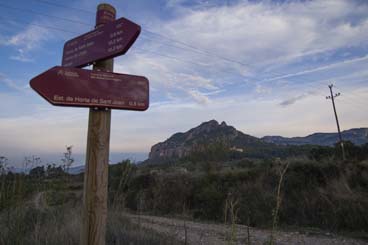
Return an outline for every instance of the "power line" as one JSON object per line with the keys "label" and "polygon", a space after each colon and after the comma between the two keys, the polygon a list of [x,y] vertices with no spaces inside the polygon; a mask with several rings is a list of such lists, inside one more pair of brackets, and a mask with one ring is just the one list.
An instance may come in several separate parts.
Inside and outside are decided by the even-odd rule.
{"label": "power line", "polygon": [[[345,96],[349,97],[353,100],[359,103],[360,104],[365,104],[366,102],[367,101],[362,98],[361,97],[362,94],[360,94],[354,91],[346,91],[345,94]],[[340,89],[342,88],[340,88],[335,85],[334,85],[336,88]],[[368,93],[366,93],[367,94],[368,96]]]}
{"label": "power line", "polygon": [[71,7],[60,4],[45,0],[34,0],[34,1],[49,5],[61,8],[74,10],[76,11],[80,11],[86,13],[95,15],[95,12],[90,11],[78,8]]}
{"label": "power line", "polygon": [[[190,65],[205,66],[205,65],[191,61],[187,60],[180,59],[176,57],[160,53],[155,51],[149,50],[142,48],[135,48],[135,50],[151,53],[155,54],[155,55],[174,60],[178,62],[185,63]],[[230,74],[230,75],[234,75],[235,74],[229,71],[221,71],[221,73]]]}
{"label": "power line", "polygon": [[180,59],[176,57],[164,54],[154,51],[141,48],[135,48],[136,50],[140,50],[140,51],[152,53],[159,56],[175,60],[181,62],[187,63],[193,65],[198,65],[203,66],[202,64],[196,63],[191,61],[185,60]]}
{"label": "power line", "polygon": [[350,100],[346,98],[342,97],[341,98],[341,99],[343,102],[351,105],[351,107],[348,107],[354,109],[358,112],[358,110],[361,114],[361,112],[366,110],[366,107],[363,106],[363,104],[357,103]]}
{"label": "power line", "polygon": [[[161,34],[147,30],[146,28],[142,29],[146,32],[152,35],[154,35],[170,41],[181,45],[187,48],[185,48],[165,42],[155,40],[146,36],[142,37],[153,42],[158,42],[164,45],[184,50],[222,59],[222,60],[244,66],[248,66],[248,65],[240,61],[217,55],[212,53],[207,50],[203,50],[199,48],[193,46],[182,41],[179,41]],[[18,8],[0,4],[0,7],[26,12],[53,18],[74,23],[90,26],[88,23],[82,22],[77,20],[73,20],[61,17],[45,14],[36,11]],[[59,7],[87,13],[90,14],[94,14],[94,12],[88,11],[83,9],[70,7],[52,2],[44,0],[34,0],[42,3]],[[176,60],[177,61],[187,63],[193,65],[199,65],[203,66],[203,64],[199,64],[192,61],[183,60],[176,57],[163,54],[158,52],[146,50],[141,48],[140,50],[146,52],[150,52],[160,56]],[[55,30],[73,34],[80,34],[75,32],[66,30],[61,28],[36,24],[32,23],[22,22],[30,25],[37,26],[43,28]],[[284,76],[274,72],[269,74],[275,76]],[[310,83],[305,84],[306,86],[316,88],[315,86],[311,86]],[[307,80],[299,78],[298,80],[306,81]],[[326,84],[316,81],[324,86]],[[232,72],[224,72],[230,74]]]}
{"label": "power line", "polygon": [[[144,29],[148,33],[158,36],[170,41],[177,43],[186,47],[186,48],[169,43],[155,40],[145,36],[142,37],[146,39],[154,42],[158,42],[164,45],[188,51],[206,55],[209,56],[216,57],[225,61],[235,63],[244,66],[248,65],[242,62],[217,55],[209,52],[210,51],[200,49],[181,41],[176,40],[160,34]],[[0,6],[16,10],[28,12],[53,18],[61,19],[62,20],[85,25],[90,25],[87,23],[78,21],[51,15],[47,15],[36,11],[18,8],[12,7],[2,4]],[[87,12],[93,14],[93,12],[87,11],[82,9],[69,7],[64,5],[58,4],[44,0],[34,0],[36,1],[47,4],[74,10]],[[73,34],[80,34],[78,33],[59,28],[24,22],[22,22],[27,24],[49,29],[60,31]],[[160,56],[195,65],[198,65],[197,63],[179,59],[175,57],[152,51],[145,50],[143,51],[154,53]],[[272,73],[267,73],[273,76],[280,76],[280,74],[274,72]],[[306,81],[307,80],[299,78],[298,80]],[[321,84],[323,83],[316,81]],[[203,66],[203,64],[199,64],[200,65]]]}
{"label": "power line", "polygon": [[[41,27],[41,28],[54,30],[72,34],[76,34],[78,35],[79,33],[71,31],[66,30],[61,28],[58,28],[50,26],[41,25],[28,22],[13,18],[8,18],[0,17],[0,20],[13,20],[18,22],[19,23],[27,24],[33,26]],[[136,50],[140,50],[140,51],[153,53],[156,55],[167,58],[175,60],[179,62],[187,63],[191,65],[205,66],[202,64],[191,61],[180,59],[176,57],[167,55],[157,52],[141,48],[135,48]],[[227,73],[233,75],[234,73],[223,71],[221,72],[223,73]]]}
{"label": "power line", "polygon": [[40,28],[55,30],[67,33],[74,34],[78,34],[78,33],[71,31],[66,30],[64,29],[51,26],[48,26],[36,24],[24,21],[18,20],[20,19],[8,18],[0,17],[1,21],[2,19],[4,24],[6,22],[4,21],[11,20],[16,21],[16,22],[25,24],[33,26],[42,27]]}
{"label": "power line", "polygon": [[[161,43],[165,45],[184,50],[204,55],[218,58],[228,62],[235,63],[239,65],[245,66],[249,66],[248,65],[242,62],[232,59],[214,54],[206,50],[204,50],[200,49],[181,41],[178,41],[158,33],[153,32],[142,28],[145,32],[155,35],[184,46],[185,48],[165,42],[154,40],[146,36],[142,38],[144,38],[151,41]],[[42,16],[44,16],[70,22],[72,23],[76,23],[88,26],[92,26],[90,24],[78,20],[74,20],[57,16],[45,14],[32,10],[15,7],[6,5],[0,3],[0,7],[5,8],[6,8],[18,11],[26,12]],[[40,0],[35,0],[43,3],[50,4],[56,6],[65,8],[74,9],[78,11],[83,11],[85,10],[74,8],[68,7],[64,5],[56,4],[48,1]],[[148,34],[143,34],[146,35]]]}
{"label": "power line", "polygon": [[[215,54],[212,53],[207,50],[201,49],[193,46],[184,42],[173,39],[161,34],[150,31],[146,29],[142,29],[145,31],[154,35],[156,35],[173,42],[177,43],[186,47],[192,50],[208,56],[215,57],[224,60],[228,62],[239,64],[239,65],[249,67],[249,65],[237,60],[232,59]],[[179,46],[174,46],[177,47]],[[182,48],[181,46],[180,48]]]}
{"label": "power line", "polygon": [[[139,48],[141,51],[153,53],[159,56],[176,60],[177,61],[187,63],[193,65],[205,66],[202,64],[191,61],[180,59],[176,57],[163,54],[159,52],[155,52],[155,51]],[[25,24],[41,27],[42,28],[55,30],[60,31],[67,33],[74,34],[79,34],[79,33],[71,31],[70,31],[60,28],[49,26],[41,25],[28,22],[22,21],[21,20],[12,18],[12,19]],[[235,74],[231,72],[221,71],[222,73]],[[169,45],[180,49],[182,47],[180,47],[173,45]],[[5,18],[0,17],[0,19],[4,19],[5,21]],[[320,84],[325,85],[324,83],[320,83],[319,81]],[[155,41],[151,39],[150,39],[148,40]],[[167,43],[164,44],[168,45]],[[145,37],[144,37],[144,38],[148,39]]]}
{"label": "power line", "polygon": [[[171,44],[169,44],[158,41],[159,42],[165,45],[193,52],[221,59],[222,60],[240,65],[242,66],[249,67],[250,65],[243,62],[216,54],[213,53],[208,51],[194,46],[185,42],[174,39],[162,34],[154,32],[142,27],[142,30],[153,35],[158,36],[165,39],[170,41],[181,45],[187,48],[188,49]],[[46,0],[33,0],[44,4],[50,5],[61,8],[70,9],[72,10],[84,12],[95,16],[95,12],[79,8],[72,7],[56,3]],[[284,76],[284,74],[277,73],[273,72],[273,73],[269,72],[268,74],[269,74],[273,76]],[[156,40],[153,40],[147,37],[143,37],[145,38],[152,41],[157,42]]]}
{"label": "power line", "polygon": [[[161,37],[172,42],[174,42],[186,47],[186,48],[169,43],[160,41],[154,40],[146,36],[143,36],[144,39],[154,42],[158,42],[164,45],[192,52],[204,55],[218,58],[228,62],[235,63],[242,66],[250,66],[240,61],[217,55],[212,53],[207,50],[203,50],[195,47],[182,41],[179,41],[161,34],[147,30],[146,28],[142,28],[144,31],[153,35]],[[93,12],[84,10],[83,9],[70,7],[63,5],[44,0],[34,0],[43,3],[74,10],[79,11],[83,11],[87,12],[91,14],[95,14]],[[89,26],[91,26],[87,23],[60,17],[42,14],[38,12],[29,10],[22,9],[22,11],[27,11],[46,16],[61,19],[66,21],[73,22]],[[284,74],[277,73],[273,72],[273,73],[269,72],[268,74],[272,75],[273,76],[284,76]],[[142,33],[146,35],[144,32]]]}
{"label": "power line", "polygon": [[[19,19],[9,18],[0,17],[0,19],[5,20],[10,20],[8,19],[14,20],[20,23],[27,24],[33,26],[41,27],[41,28],[54,30],[72,34],[79,34],[79,33],[71,31],[65,30],[65,29],[48,26],[36,24],[20,20]],[[175,60],[179,62],[187,63],[191,65],[205,66],[202,64],[198,63],[177,58],[177,57],[167,55],[157,52],[141,48],[135,48],[136,50],[140,50],[144,52],[148,52],[153,53],[156,55],[167,58]],[[234,73],[222,71],[224,73],[232,74],[233,75]]]}
{"label": "power line", "polygon": [[[174,39],[158,33],[154,32],[151,31],[146,28],[142,28],[144,31],[153,35],[159,36],[172,42],[174,42],[186,47],[189,52],[190,49],[190,51],[221,59],[228,62],[235,63],[239,65],[249,67],[250,65],[240,61],[209,52],[208,50],[201,49],[185,42]],[[89,14],[94,14],[94,12],[85,10],[79,8],[69,7],[64,5],[58,4],[45,0],[34,0],[42,3],[59,7],[68,9],[72,9],[77,11],[81,11],[85,12]],[[183,47],[179,47],[171,44],[165,44],[171,46],[178,48],[182,48],[183,50]]]}
{"label": "power line", "polygon": [[82,22],[78,20],[73,20],[66,18],[50,15],[39,12],[32,10],[15,7],[2,4],[3,3],[0,3],[0,7],[14,10],[23,12],[27,12],[32,13],[37,15],[49,17],[66,21],[79,24],[91,26],[90,24],[83,22]]}

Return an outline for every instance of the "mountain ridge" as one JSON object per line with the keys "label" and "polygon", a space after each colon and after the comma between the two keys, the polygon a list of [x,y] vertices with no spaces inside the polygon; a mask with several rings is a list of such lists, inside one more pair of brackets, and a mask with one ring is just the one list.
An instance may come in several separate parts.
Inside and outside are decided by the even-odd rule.
{"label": "mountain ridge", "polygon": [[243,132],[237,130],[232,126],[228,126],[225,121],[220,124],[215,120],[211,120],[200,124],[200,125],[185,132],[180,132],[174,134],[166,140],[153,145],[149,154],[149,159],[155,159],[162,158],[166,159],[171,158],[179,158],[187,156],[195,150],[206,144],[215,143],[223,143],[227,144],[231,147],[237,148],[246,145],[258,145],[269,144],[264,142],[256,137],[242,133]]}
{"label": "mountain ridge", "polygon": [[[328,146],[332,146],[339,141],[338,133],[328,133],[319,132],[304,136],[291,137],[275,136],[265,136],[259,139],[269,143],[273,143],[279,145],[305,145],[309,144],[314,145]],[[360,145],[368,143],[368,128],[354,128],[346,130],[341,132],[343,140],[350,141],[356,145]]]}
{"label": "mountain ridge", "polygon": [[[263,149],[269,151],[278,151],[284,146],[318,145],[327,146],[333,146],[338,140],[338,133],[316,133],[302,137],[290,137],[290,138],[279,136],[266,136],[259,138],[244,133],[231,126],[227,125],[225,121],[218,123],[215,119],[202,123],[196,127],[192,128],[185,132],[179,132],[174,134],[167,139],[152,146],[147,160],[152,162],[162,160],[177,159],[189,156],[194,152],[203,151],[211,144],[220,144],[229,151],[241,152],[243,154],[257,150]],[[348,140],[358,145],[368,143],[368,128],[356,128],[341,132],[344,140]]]}

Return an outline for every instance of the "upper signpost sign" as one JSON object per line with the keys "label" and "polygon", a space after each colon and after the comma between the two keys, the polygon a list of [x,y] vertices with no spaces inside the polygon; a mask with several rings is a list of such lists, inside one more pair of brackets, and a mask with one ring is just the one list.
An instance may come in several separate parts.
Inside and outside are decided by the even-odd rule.
{"label": "upper signpost sign", "polygon": [[90,64],[96,61],[112,58],[126,53],[127,51],[135,41],[140,33],[141,27],[125,18],[121,18],[115,21],[107,23],[100,27],[98,27],[92,31],[77,37],[66,42],[64,46],[63,53],[62,66],[67,67],[75,67],[79,68]]}

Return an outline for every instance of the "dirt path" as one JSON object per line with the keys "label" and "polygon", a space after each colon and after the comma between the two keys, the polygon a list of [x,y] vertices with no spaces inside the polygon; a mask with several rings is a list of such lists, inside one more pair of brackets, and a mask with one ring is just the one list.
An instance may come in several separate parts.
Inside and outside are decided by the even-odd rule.
{"label": "dirt path", "polygon": [[[219,224],[210,224],[187,221],[185,223],[187,231],[187,238],[188,244],[195,245],[216,245],[239,244],[247,244],[247,227],[242,225],[236,225],[236,239],[237,243],[229,243],[228,239],[224,240],[231,234],[231,229],[227,226]],[[302,234],[298,232],[277,232],[275,236],[275,244],[279,245],[284,244],[320,245],[329,245],[333,244],[340,245],[349,244],[359,245],[368,243],[364,241],[341,237],[326,233],[314,235]],[[159,233],[171,236],[175,236],[178,240],[185,241],[185,235],[184,221],[179,219],[140,215],[140,216],[129,214],[126,215],[131,218],[133,223],[138,224],[145,228],[151,229]],[[249,229],[250,237],[250,241],[252,245],[265,244],[270,238],[270,232],[271,231],[251,228]]]}

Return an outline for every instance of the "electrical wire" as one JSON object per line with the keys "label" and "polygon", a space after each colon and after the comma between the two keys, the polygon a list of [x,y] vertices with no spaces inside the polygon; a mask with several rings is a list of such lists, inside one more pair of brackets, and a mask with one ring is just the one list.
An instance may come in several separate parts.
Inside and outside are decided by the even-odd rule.
{"label": "electrical wire", "polygon": [[45,0],[34,0],[34,1],[49,5],[61,8],[74,10],[77,11],[83,12],[89,14],[95,14],[94,12],[86,10],[79,8],[70,7],[68,6],[53,2]]}
{"label": "electrical wire", "polygon": [[32,10],[15,7],[2,4],[1,2],[0,4],[0,8],[5,8],[14,10],[23,12],[27,12],[32,13],[34,14],[43,16],[57,19],[70,22],[84,25],[91,26],[90,24],[83,22],[82,22],[78,20],[73,20],[66,18],[50,15],[42,13]]}
{"label": "electrical wire", "polygon": [[41,25],[37,24],[28,22],[13,18],[7,18],[9,17],[4,18],[3,16],[0,16],[0,20],[4,20],[1,22],[6,23],[5,21],[10,20],[20,23],[26,24],[28,25],[40,27],[45,29],[49,29],[63,32],[71,34],[79,34],[79,33],[71,31],[65,30],[66,29],[50,26]]}
{"label": "electrical wire", "polygon": [[[154,42],[158,42],[164,45],[196,53],[221,59],[225,61],[248,67],[249,65],[239,61],[214,54],[206,50],[202,50],[184,42],[173,39],[161,34],[147,30],[142,28],[144,30],[143,35],[145,35],[145,32],[149,33],[153,35],[161,37],[172,42],[177,43],[186,47],[186,48],[169,43],[155,40],[146,36],[141,37],[145,39]],[[38,12],[31,10],[17,8],[0,4],[0,8],[2,6],[8,8],[16,10],[30,12],[36,14],[59,19],[66,21],[85,25],[90,27],[90,24],[83,22],[60,17],[56,16],[48,15]],[[68,9],[72,9],[78,11],[82,11],[86,12],[90,14],[94,14],[93,12],[84,10],[79,8],[74,8],[44,0],[34,0],[36,1],[47,4]],[[273,73],[269,72],[268,74],[275,77],[279,76],[283,76],[286,74],[281,74],[273,72]],[[272,78],[266,78],[265,80],[274,79]],[[65,32],[72,32],[63,30]],[[61,28],[56,28],[59,29]]]}
{"label": "electrical wire", "polygon": [[[150,31],[145,28],[141,28],[145,31],[142,34],[146,35],[145,32],[155,36],[161,37],[171,42],[176,43],[183,46],[176,45],[169,43],[155,40],[146,36],[143,36],[144,39],[154,42],[158,42],[164,45],[200,54],[204,55],[218,58],[225,61],[248,67],[249,65],[239,61],[225,57],[214,54],[206,50],[201,49],[193,46],[184,42],[180,41],[174,39],[158,33]],[[61,17],[45,14],[36,11],[19,8],[6,5],[0,3],[0,7],[2,7],[25,12],[29,12],[35,14],[53,18],[74,23],[91,26],[87,23],[76,20],[73,20]],[[56,3],[45,0],[33,0],[38,2],[62,8],[78,11],[84,12],[90,14],[95,14],[94,12],[85,10],[78,8],[71,7]],[[176,57],[171,56],[163,54],[158,52],[141,49],[141,51],[150,52],[160,56],[172,59],[193,65],[199,65],[203,66],[203,64],[199,64],[192,61],[183,60]],[[80,34],[75,32],[66,30],[64,29],[50,26],[46,26],[27,22],[22,22],[30,25],[37,26],[43,28],[50,29],[72,34]],[[272,76],[283,76],[286,74],[280,74],[273,72],[274,73],[269,72],[268,74]],[[310,86],[310,82],[304,79],[299,78],[296,80],[300,80],[306,82],[302,85],[306,85]],[[324,86],[327,85],[322,82],[315,81],[312,83],[318,83]],[[274,78],[270,77],[263,80],[269,80]],[[304,76],[304,74],[296,76]],[[181,47],[184,46],[185,48]]]}
{"label": "electrical wire", "polygon": [[[179,41],[175,39],[168,37],[162,34],[151,31],[146,28],[142,28],[143,31],[151,34],[152,35],[158,36],[165,39],[170,41],[181,45],[187,48],[186,50],[213,57],[218,58],[225,61],[237,64],[242,66],[249,67],[250,65],[240,61],[221,56],[208,51],[208,50],[201,49],[182,41]],[[44,4],[50,5],[61,8],[70,9],[72,10],[84,12],[89,14],[94,15],[95,13],[91,11],[79,8],[72,7],[56,3],[46,0],[33,0]],[[266,74],[268,74],[275,77],[279,76],[283,76],[286,74],[282,74],[274,72],[273,73],[269,72]],[[164,43],[164,45],[165,45],[181,49],[183,49],[183,48],[176,45]],[[142,37],[152,41],[157,42],[157,40],[153,40],[148,37]],[[158,42],[163,43],[162,41],[158,41]],[[303,80],[299,78],[299,80]]]}

